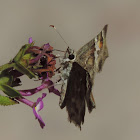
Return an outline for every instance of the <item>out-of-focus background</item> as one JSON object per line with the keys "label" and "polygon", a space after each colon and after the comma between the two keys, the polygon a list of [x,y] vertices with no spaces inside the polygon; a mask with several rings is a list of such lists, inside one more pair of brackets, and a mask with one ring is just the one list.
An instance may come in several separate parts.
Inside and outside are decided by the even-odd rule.
{"label": "out-of-focus background", "polygon": [[[67,47],[55,31],[49,27],[50,24],[54,24],[71,48],[75,49],[76,51],[100,32],[105,24],[109,25],[107,36],[107,43],[110,57],[106,61],[102,72],[96,75],[93,91],[97,108],[90,114],[86,110],[85,122],[81,131],[72,124],[67,121],[67,114],[65,109],[61,110],[59,107],[59,98],[53,94],[48,94],[44,100],[45,104],[45,108],[40,112],[42,117],[46,124],[46,127],[42,130],[39,125],[32,112],[32,109],[23,104],[6,107],[0,106],[0,139],[26,140],[61,140],[63,139],[72,140],[70,139],[79,140],[91,139],[96,140],[140,140],[140,74],[139,76],[140,69],[140,7],[140,1],[136,0],[58,0],[0,0],[0,65],[6,63],[15,56],[18,51],[28,40],[31,35],[36,42],[36,45],[42,45],[49,42],[54,48],[65,50]],[[26,76],[22,78],[24,83],[23,89],[36,87],[37,83],[32,84],[30,80]],[[27,99],[34,101],[40,96],[42,92]],[[48,92],[46,88],[45,92]]]}

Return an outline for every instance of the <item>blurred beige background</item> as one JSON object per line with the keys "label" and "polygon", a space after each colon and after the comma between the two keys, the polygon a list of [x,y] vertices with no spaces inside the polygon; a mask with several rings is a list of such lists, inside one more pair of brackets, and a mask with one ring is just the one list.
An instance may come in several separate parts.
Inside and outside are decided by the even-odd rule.
{"label": "blurred beige background", "polygon": [[[87,111],[85,118],[85,122],[81,131],[72,124],[67,121],[67,114],[64,108],[62,111],[58,106],[59,98],[53,94],[48,94],[44,100],[45,102],[45,108],[40,112],[43,119],[46,123],[46,127],[42,130],[39,125],[32,112],[32,109],[23,104],[7,107],[0,107],[0,140],[7,139],[16,140],[60,140],[64,139],[71,140],[83,140],[87,139],[100,140],[140,140],[140,74],[139,76],[140,69],[140,19],[140,1],[136,0],[0,0],[0,65],[4,64],[14,57],[23,44],[27,43],[28,38],[32,36],[35,41],[36,39],[36,45],[41,45],[49,42],[54,47],[58,49],[65,50],[66,46],[53,29],[49,28],[49,24],[54,24],[65,39],[71,48],[77,50],[100,32],[105,24],[109,24],[107,36],[107,42],[110,56],[106,61],[102,72],[96,75],[94,88],[93,90],[97,108],[90,115]],[[37,83],[33,84],[25,77],[23,77],[24,86],[22,88],[36,87]],[[34,101],[41,95],[41,91],[40,94],[27,98]]]}

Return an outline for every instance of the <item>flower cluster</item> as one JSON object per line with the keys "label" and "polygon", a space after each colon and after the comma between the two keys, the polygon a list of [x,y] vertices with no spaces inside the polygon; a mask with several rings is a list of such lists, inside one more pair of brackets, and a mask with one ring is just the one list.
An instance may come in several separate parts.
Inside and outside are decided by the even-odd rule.
{"label": "flower cluster", "polygon": [[[39,122],[42,129],[46,125],[39,114],[39,111],[43,109],[44,105],[43,102],[43,98],[45,98],[47,94],[46,93],[42,93],[42,97],[39,97],[36,102],[29,101],[29,100],[24,97],[27,96],[31,96],[46,88],[48,89],[48,91],[60,96],[60,92],[54,87],[54,83],[50,79],[56,74],[54,73],[56,61],[56,57],[53,53],[53,47],[48,44],[45,44],[41,47],[35,46],[33,41],[32,38],[29,38],[28,44],[24,45],[20,50],[16,56],[8,63],[0,67],[0,90],[1,90],[8,96],[4,96],[0,95],[0,105],[12,105],[21,102],[31,107],[35,116],[35,117]],[[20,86],[22,83],[20,79],[21,75],[22,76],[26,75],[30,78],[38,78],[38,80],[41,80],[41,85],[38,87],[32,89],[24,90],[17,90],[13,87],[18,86]]]}

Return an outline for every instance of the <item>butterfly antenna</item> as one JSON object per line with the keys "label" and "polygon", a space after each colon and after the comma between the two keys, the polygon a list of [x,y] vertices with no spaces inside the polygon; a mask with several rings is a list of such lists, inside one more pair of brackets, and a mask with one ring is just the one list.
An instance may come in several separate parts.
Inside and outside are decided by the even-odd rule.
{"label": "butterfly antenna", "polygon": [[66,52],[61,50],[55,49],[53,49],[53,51]]}
{"label": "butterfly antenna", "polygon": [[62,36],[59,32],[54,25],[50,25],[50,27],[54,28],[57,33],[58,33],[61,38],[65,43],[68,47],[69,47],[69,46]]}

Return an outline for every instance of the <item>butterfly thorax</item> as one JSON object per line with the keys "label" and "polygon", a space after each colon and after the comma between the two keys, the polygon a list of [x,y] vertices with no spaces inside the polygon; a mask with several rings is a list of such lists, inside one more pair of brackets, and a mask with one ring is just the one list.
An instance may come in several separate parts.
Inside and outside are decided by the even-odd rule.
{"label": "butterfly thorax", "polygon": [[74,62],[76,58],[76,54],[75,54],[74,50],[73,50],[68,47],[68,49],[67,49],[63,58],[64,59],[60,59],[60,63],[61,69],[60,68],[61,77],[60,77],[62,81],[61,94],[60,99],[60,103],[59,101],[60,107],[64,99],[66,91],[68,79],[70,74],[70,72],[72,68],[73,62]]}

